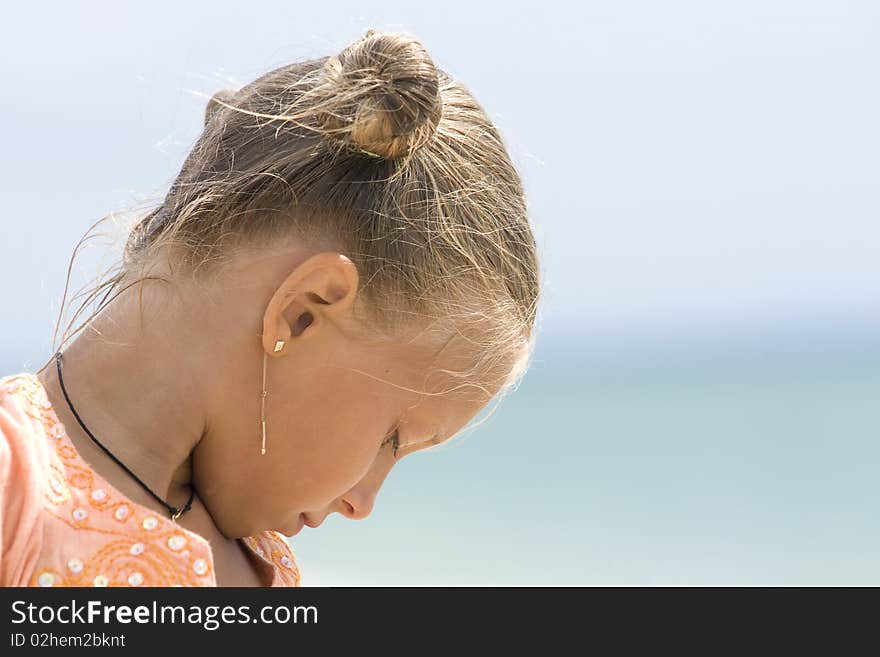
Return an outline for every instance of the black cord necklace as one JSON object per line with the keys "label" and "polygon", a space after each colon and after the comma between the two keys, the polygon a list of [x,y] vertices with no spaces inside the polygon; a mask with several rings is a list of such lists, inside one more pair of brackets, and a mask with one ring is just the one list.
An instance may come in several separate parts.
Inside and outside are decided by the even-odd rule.
{"label": "black cord necklace", "polygon": [[85,425],[72,404],[65,388],[61,371],[61,364],[62,354],[59,350],[55,355],[57,369],[59,380],[64,396],[71,411],[80,425],[94,442],[115,462],[121,467],[169,511],[172,520],[176,520],[181,515],[191,509],[191,506],[194,498],[195,490],[191,486],[191,491],[188,502],[181,508],[172,506],[165,501],[155,493],[101,443],[95,437]]}

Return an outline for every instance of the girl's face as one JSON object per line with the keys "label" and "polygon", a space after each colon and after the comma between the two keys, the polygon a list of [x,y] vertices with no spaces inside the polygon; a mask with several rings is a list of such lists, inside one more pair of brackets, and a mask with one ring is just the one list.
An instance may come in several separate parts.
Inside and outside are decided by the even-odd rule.
{"label": "girl's face", "polygon": [[[228,500],[235,510],[245,511],[240,523],[254,523],[254,529],[271,527],[290,537],[300,530],[305,513],[310,524],[318,524],[335,511],[355,520],[369,516],[380,488],[395,462],[416,451],[441,442],[456,434],[489,400],[419,394],[376,380],[380,377],[417,390],[422,382],[412,356],[403,346],[369,352],[333,347],[329,344],[268,362],[272,375],[267,377],[267,455],[260,456],[261,431],[255,416],[239,434],[254,436],[250,441],[237,441],[235,450],[222,455],[223,469],[237,479],[224,490],[247,491],[248,503],[232,498]],[[199,464],[202,458],[197,453],[193,461]],[[398,444],[396,459],[394,453],[395,437]]]}
{"label": "girl's face", "polygon": [[[264,315],[263,348],[267,354],[265,415],[267,453],[261,456],[260,389],[253,390],[253,381],[262,382],[262,351],[255,347],[241,356],[241,381],[248,385],[218,392],[208,431],[193,452],[193,478],[200,496],[220,530],[227,536],[246,536],[271,528],[291,537],[302,528],[304,520],[315,527],[334,511],[356,520],[368,517],[390,468],[408,454],[441,443],[458,433],[495,395],[515,361],[504,362],[491,380],[499,381],[494,388],[464,385],[448,373],[470,369],[469,340],[453,330],[403,333],[400,343],[365,341],[351,314],[358,275],[344,255],[341,260],[314,258],[294,271],[273,297]],[[284,348],[276,355],[272,350],[276,340],[285,340]],[[246,400],[239,404],[227,403],[228,399]]]}

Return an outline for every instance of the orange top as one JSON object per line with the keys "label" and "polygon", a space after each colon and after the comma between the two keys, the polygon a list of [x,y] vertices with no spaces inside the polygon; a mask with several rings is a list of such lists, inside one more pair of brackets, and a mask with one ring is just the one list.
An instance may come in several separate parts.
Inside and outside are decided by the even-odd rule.
{"label": "orange top", "polygon": [[[144,506],[131,501],[100,476],[80,456],[58,418],[38,377],[28,372],[0,377],[0,586],[216,586],[211,547],[208,540]],[[300,574],[296,559],[284,536],[277,531],[268,531],[240,539],[259,571],[266,586],[300,586]]]}

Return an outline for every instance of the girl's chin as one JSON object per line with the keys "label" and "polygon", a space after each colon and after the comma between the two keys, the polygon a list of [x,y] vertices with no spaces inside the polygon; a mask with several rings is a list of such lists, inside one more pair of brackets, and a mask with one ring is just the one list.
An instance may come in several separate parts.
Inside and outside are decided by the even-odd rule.
{"label": "girl's chin", "polygon": [[290,538],[298,534],[304,525],[304,518],[302,513],[299,513],[293,520],[278,528],[278,531],[287,537]]}

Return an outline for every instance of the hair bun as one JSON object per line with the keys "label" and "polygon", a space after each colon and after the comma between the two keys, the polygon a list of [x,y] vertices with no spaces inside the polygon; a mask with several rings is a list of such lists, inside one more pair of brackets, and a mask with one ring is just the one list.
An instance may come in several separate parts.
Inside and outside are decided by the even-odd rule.
{"label": "hair bun", "polygon": [[418,40],[407,35],[369,30],[362,38],[326,61],[323,71],[325,90],[329,92],[327,99],[327,109],[321,113],[323,129],[355,149],[376,156],[392,159],[407,155],[424,144],[434,135],[442,113],[439,74],[430,56]]}

